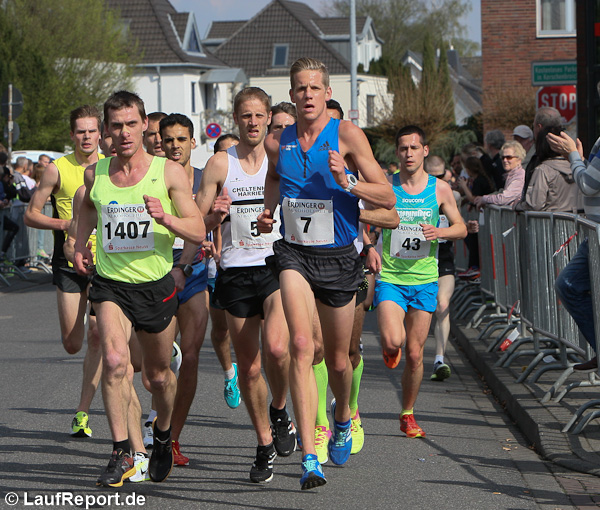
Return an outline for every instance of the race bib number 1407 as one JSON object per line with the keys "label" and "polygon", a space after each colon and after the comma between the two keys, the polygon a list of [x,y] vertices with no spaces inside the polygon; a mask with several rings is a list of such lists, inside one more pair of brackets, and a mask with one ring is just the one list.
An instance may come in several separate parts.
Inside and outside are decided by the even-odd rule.
{"label": "race bib number 1407", "polygon": [[109,253],[148,251],[154,249],[154,235],[152,218],[147,212],[144,204],[110,204],[102,206],[101,214],[103,234],[102,238],[104,252]]}

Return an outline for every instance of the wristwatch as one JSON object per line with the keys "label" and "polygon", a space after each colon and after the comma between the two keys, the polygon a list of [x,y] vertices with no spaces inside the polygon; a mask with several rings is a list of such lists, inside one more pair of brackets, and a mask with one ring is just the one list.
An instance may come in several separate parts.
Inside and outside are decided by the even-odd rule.
{"label": "wristwatch", "polygon": [[193,271],[193,269],[192,265],[186,264],[176,264],[175,267],[181,269],[183,273],[186,278],[192,275]]}
{"label": "wristwatch", "polygon": [[357,185],[358,181],[358,179],[352,174],[347,174],[348,185],[344,190],[344,191],[349,192]]}

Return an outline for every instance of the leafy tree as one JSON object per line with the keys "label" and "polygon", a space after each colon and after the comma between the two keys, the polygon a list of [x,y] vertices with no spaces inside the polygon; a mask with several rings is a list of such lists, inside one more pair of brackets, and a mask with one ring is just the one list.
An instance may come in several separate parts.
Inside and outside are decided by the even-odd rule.
{"label": "leafy tree", "polygon": [[[441,38],[450,42],[455,49],[462,55],[466,56],[474,54],[478,49],[478,44],[463,37],[465,28],[460,19],[472,9],[468,0],[439,0],[435,2],[424,0],[356,0],[356,8],[357,16],[371,16],[378,34],[385,42],[383,49],[384,56],[397,64],[407,50],[421,51],[426,33],[432,35],[434,29],[436,38]],[[336,15],[348,16],[350,12],[350,0],[330,0],[325,11],[329,13],[333,11]]]}
{"label": "leafy tree", "polygon": [[129,86],[136,48],[127,42],[118,13],[109,9],[104,0],[87,0],[83,3],[78,0],[5,0],[0,7],[0,67],[0,90],[4,91],[10,82],[22,92],[24,99],[24,112],[17,120],[21,129],[21,136],[14,148],[39,148],[62,151],[69,142],[68,117],[72,109],[83,104],[101,105],[113,91]]}

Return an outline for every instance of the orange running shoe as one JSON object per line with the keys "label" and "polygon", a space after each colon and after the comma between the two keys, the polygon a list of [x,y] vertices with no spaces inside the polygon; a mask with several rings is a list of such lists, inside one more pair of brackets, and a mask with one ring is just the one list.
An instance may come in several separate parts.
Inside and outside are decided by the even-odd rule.
{"label": "orange running shoe", "polygon": [[189,465],[189,458],[188,458],[181,454],[180,446],[178,441],[173,441],[172,444],[174,461],[174,465],[181,466],[185,466]]}
{"label": "orange running shoe", "polygon": [[413,414],[400,415],[400,430],[405,433],[408,438],[416,438],[425,437],[426,434],[423,430],[416,422]]}
{"label": "orange running shoe", "polygon": [[396,355],[392,356],[388,356],[384,349],[382,352],[383,357],[384,361],[385,364],[388,368],[393,369],[398,366],[399,363],[401,359],[401,350],[399,347]]}

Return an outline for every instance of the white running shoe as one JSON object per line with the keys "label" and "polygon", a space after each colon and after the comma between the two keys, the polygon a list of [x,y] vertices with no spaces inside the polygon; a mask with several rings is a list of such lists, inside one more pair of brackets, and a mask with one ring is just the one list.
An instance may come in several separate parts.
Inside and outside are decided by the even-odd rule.
{"label": "white running shoe", "polygon": [[148,421],[143,424],[142,428],[143,440],[143,444],[145,448],[151,448],[153,445],[153,441],[154,441],[152,424],[153,423]]}
{"label": "white running shoe", "polygon": [[133,457],[136,470],[135,474],[128,479],[132,482],[141,482],[150,480],[148,469],[149,465],[149,459],[147,454],[140,452],[136,452]]}

